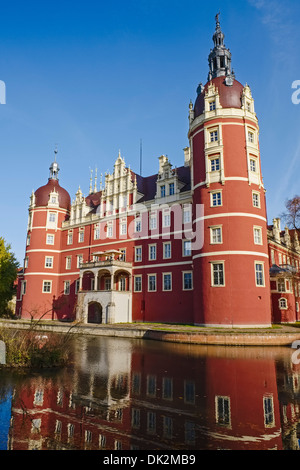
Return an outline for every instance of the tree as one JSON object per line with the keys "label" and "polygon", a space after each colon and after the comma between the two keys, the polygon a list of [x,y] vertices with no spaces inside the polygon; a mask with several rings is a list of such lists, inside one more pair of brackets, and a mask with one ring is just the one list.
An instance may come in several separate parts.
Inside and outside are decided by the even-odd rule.
{"label": "tree", "polygon": [[11,246],[5,242],[4,238],[0,237],[0,316],[6,312],[8,302],[11,300],[15,292],[15,286],[14,284],[17,277],[17,273],[19,266],[14,254],[11,251]]}
{"label": "tree", "polygon": [[299,230],[300,228],[300,196],[296,195],[291,199],[287,200],[285,204],[286,210],[287,211],[282,214],[282,218],[286,223],[289,228]]}

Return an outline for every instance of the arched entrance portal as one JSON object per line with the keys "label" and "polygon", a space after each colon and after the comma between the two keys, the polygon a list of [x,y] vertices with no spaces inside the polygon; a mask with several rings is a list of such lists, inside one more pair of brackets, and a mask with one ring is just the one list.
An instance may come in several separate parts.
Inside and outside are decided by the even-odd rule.
{"label": "arched entrance portal", "polygon": [[88,306],[88,323],[97,324],[101,324],[102,322],[102,305],[97,302],[90,302]]}

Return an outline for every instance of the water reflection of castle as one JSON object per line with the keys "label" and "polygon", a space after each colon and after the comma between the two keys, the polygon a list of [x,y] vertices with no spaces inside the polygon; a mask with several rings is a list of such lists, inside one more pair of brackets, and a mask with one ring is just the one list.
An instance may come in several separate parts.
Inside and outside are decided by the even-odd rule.
{"label": "water reflection of castle", "polygon": [[177,449],[186,450],[209,449],[271,449],[298,448],[298,435],[300,378],[299,372],[292,367],[290,350],[278,349],[244,349],[192,347],[176,345],[163,345],[158,349],[156,343],[148,342],[142,344],[102,337],[76,351],[77,365],[75,369],[66,369],[49,378],[44,376],[30,378],[21,386],[16,388],[12,408],[12,422],[9,441],[9,449],[124,449]]}

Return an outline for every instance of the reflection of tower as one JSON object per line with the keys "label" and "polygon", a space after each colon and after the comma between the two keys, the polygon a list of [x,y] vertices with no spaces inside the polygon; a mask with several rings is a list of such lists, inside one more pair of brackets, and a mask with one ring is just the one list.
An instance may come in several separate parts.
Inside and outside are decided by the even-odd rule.
{"label": "reflection of tower", "polygon": [[[107,407],[108,413],[111,408],[119,408],[128,405],[129,395],[129,383],[131,360],[131,343],[125,340],[118,339],[117,343],[113,338],[102,338],[99,340],[95,339],[95,348],[85,348],[80,351],[80,356],[76,357],[76,362],[81,365],[77,368],[77,380],[75,383],[74,395],[78,396],[82,399],[88,400],[92,403]],[[88,370],[88,375],[83,372]]]}
{"label": "reflection of tower", "polygon": [[56,158],[57,151],[55,151],[55,159],[49,168],[50,172],[48,183],[32,193],[30,200],[26,248],[23,279],[19,288],[17,306],[16,312],[24,318],[28,318],[32,315],[39,318],[43,315],[43,319],[52,318],[54,314],[53,305],[53,299],[58,299],[63,292],[63,286],[59,284],[60,263],[61,235],[61,230],[62,224],[68,217],[70,209],[70,197],[66,190],[60,186],[58,178],[59,168]]}
{"label": "reflection of tower", "polygon": [[190,106],[190,122],[189,137],[192,151],[194,196],[193,201],[195,215],[197,205],[204,205],[204,244],[202,249],[194,252],[194,320],[196,324],[230,326],[269,326],[271,322],[270,293],[268,263],[267,226],[265,199],[265,192],[262,179],[259,146],[259,127],[254,108],[254,102],[249,86],[243,86],[236,79],[231,67],[231,54],[224,44],[224,37],[217,14],[216,30],[213,37],[214,47],[209,56],[209,75],[207,84],[198,86],[198,95],[194,107]]}

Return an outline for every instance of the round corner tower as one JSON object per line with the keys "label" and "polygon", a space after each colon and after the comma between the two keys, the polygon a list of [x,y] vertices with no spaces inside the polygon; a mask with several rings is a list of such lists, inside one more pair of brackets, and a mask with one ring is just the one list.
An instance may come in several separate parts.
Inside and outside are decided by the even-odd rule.
{"label": "round corner tower", "polygon": [[69,217],[71,202],[70,197],[67,191],[60,186],[58,178],[59,167],[56,160],[50,165],[50,175],[47,184],[32,192],[30,199],[24,267],[16,313],[23,318],[33,318],[54,319],[54,301],[59,297],[61,287],[59,283],[61,239],[61,231],[62,223]]}
{"label": "round corner tower", "polygon": [[[209,70],[208,81],[205,86],[199,85],[195,105],[190,104],[190,118],[189,137],[192,159],[192,175],[194,214],[198,214],[193,222],[204,224],[204,245],[194,251],[194,323],[200,325],[230,327],[265,327],[271,325],[271,315],[265,191],[262,178],[259,145],[259,127],[251,91],[248,85],[244,86],[236,80],[231,65],[231,54],[224,44],[224,37],[217,14],[216,21],[216,29],[213,37],[214,47],[209,56]],[[204,214],[200,216],[196,205],[203,206]]]}

